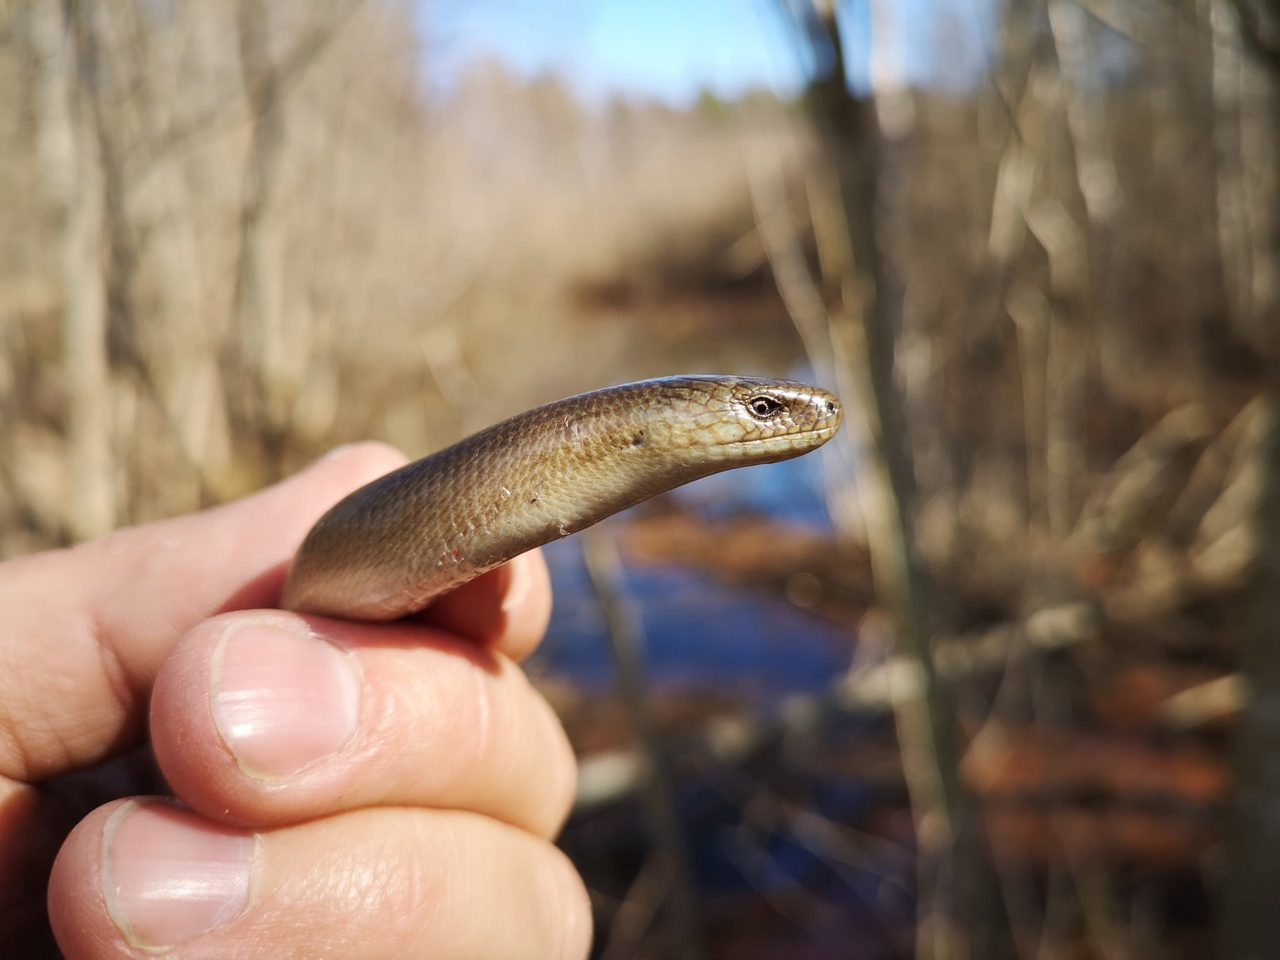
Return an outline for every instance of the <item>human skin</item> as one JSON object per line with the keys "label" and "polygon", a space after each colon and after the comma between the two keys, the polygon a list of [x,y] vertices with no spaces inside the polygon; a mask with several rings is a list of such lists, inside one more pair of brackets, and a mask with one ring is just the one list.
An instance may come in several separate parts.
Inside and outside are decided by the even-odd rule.
{"label": "human skin", "polygon": [[551,841],[567,815],[575,783],[573,755],[557,719],[515,664],[537,645],[550,618],[550,584],[540,554],[528,554],[443,598],[419,620],[372,626],[273,610],[291,556],[312,522],[343,495],[404,461],[399,453],[376,443],[342,448],[293,478],[248,499],[199,514],[119,532],[94,543],[0,564],[0,953],[9,956],[229,958],[276,957],[583,958],[590,947],[589,905],[580,879]]}

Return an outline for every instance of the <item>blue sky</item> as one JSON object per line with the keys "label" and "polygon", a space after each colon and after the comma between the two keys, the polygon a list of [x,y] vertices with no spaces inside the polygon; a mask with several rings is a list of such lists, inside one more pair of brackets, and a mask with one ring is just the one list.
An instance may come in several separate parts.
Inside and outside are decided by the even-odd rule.
{"label": "blue sky", "polygon": [[[584,101],[597,104],[617,95],[639,99],[657,99],[679,106],[688,105],[704,88],[729,99],[758,86],[793,94],[803,85],[807,65],[778,0],[451,0],[423,0],[423,27],[428,43],[429,76],[445,86],[474,62],[496,57],[521,77],[551,72],[561,75]],[[883,0],[880,9],[890,12],[891,22],[881,35],[912,82],[952,87],[971,86],[980,79],[993,33],[998,0]],[[857,74],[866,75],[871,31],[867,0],[842,4],[850,47],[848,57]]]}

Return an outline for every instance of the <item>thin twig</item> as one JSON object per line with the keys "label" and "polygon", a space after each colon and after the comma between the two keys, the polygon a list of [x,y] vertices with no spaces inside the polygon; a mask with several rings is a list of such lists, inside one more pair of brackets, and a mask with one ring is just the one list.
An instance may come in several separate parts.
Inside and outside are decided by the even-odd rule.
{"label": "thin twig", "polygon": [[584,532],[582,539],[583,560],[605,620],[611,652],[614,656],[619,693],[644,758],[648,774],[644,787],[645,802],[656,845],[672,865],[670,892],[666,905],[671,941],[671,956],[683,960],[699,960],[705,955],[697,929],[697,900],[690,859],[679,819],[671,763],[645,698],[647,684],[641,651],[643,636],[640,620],[623,597],[621,563],[613,540],[598,527]]}

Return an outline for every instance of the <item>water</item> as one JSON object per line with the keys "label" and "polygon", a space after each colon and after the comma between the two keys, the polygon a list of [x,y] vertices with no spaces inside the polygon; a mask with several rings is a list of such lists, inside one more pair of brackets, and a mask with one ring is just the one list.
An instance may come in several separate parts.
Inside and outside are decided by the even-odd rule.
{"label": "water", "polygon": [[[710,690],[758,705],[767,705],[793,692],[820,692],[847,667],[853,646],[847,628],[835,626],[797,607],[779,595],[723,584],[705,573],[682,567],[638,565],[625,568],[620,586],[643,627],[645,661],[650,685],[691,694]],[[561,677],[598,693],[613,685],[613,669],[603,619],[584,567],[578,540],[574,537],[545,548],[557,598],[548,637],[532,665],[535,672]],[[676,494],[689,509],[713,520],[744,512],[763,513],[785,522],[829,527],[821,496],[818,458],[811,457],[717,474],[682,488]],[[613,523],[628,522],[624,512]]]}

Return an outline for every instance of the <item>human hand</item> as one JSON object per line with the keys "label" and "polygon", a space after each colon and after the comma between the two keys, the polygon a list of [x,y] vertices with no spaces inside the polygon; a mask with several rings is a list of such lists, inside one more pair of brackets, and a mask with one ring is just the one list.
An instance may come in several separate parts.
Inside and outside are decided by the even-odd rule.
{"label": "human hand", "polygon": [[[340,496],[403,462],[398,453],[375,443],[342,450],[254,497],[200,514],[123,531],[95,543],[0,564],[0,956],[59,956],[48,931],[69,960],[166,955],[183,958],[285,957],[582,958],[590,945],[589,908],[580,879],[550,840],[567,814],[574,784],[573,756],[557,719],[513,663],[537,645],[550,615],[550,584],[540,554],[529,554],[442,599],[429,614],[430,623],[357,624],[272,610],[290,557],[313,521]],[[166,780],[177,802],[137,796],[165,792]]]}

